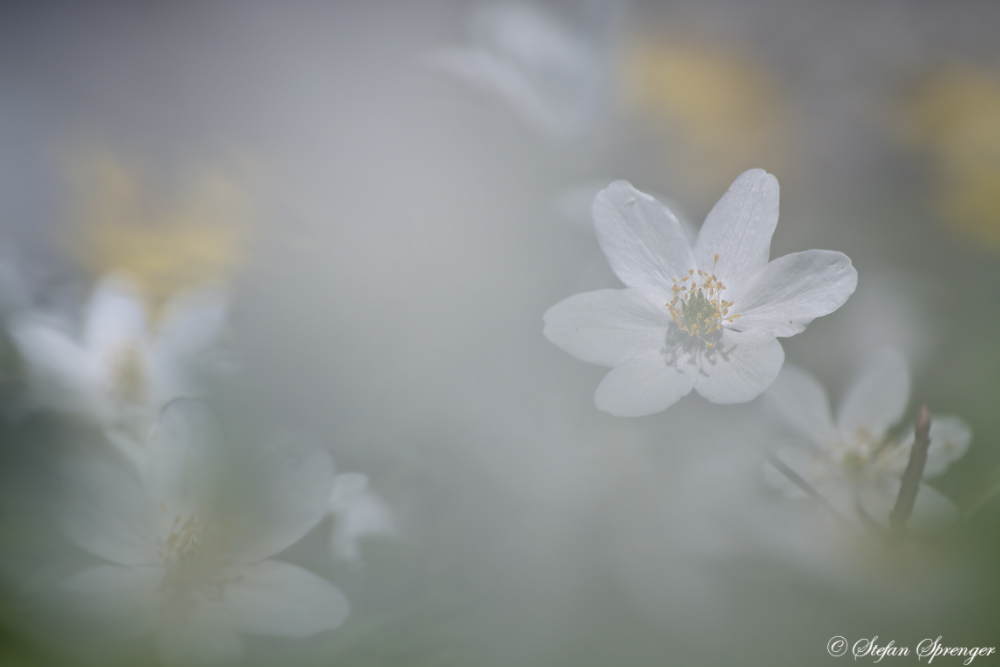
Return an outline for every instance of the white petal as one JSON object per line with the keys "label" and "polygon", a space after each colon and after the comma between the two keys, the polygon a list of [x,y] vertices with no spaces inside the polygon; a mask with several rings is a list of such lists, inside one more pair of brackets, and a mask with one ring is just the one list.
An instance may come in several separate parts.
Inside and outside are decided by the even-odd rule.
{"label": "white petal", "polygon": [[212,497],[219,469],[217,463],[223,441],[221,430],[210,408],[201,401],[181,399],[171,403],[163,410],[149,439],[149,447],[144,474],[145,487],[156,504],[165,504],[173,514],[190,515],[199,510]]}
{"label": "white petal", "polygon": [[[698,235],[694,252],[700,269],[710,270],[727,286],[736,287],[741,285],[768,263],[771,239],[778,220],[779,190],[777,178],[760,169],[752,169],[741,174],[709,213]],[[719,255],[718,263],[713,262],[715,253]]]}
{"label": "white petal", "polygon": [[891,475],[884,475],[869,481],[860,489],[857,501],[861,508],[870,518],[883,527],[888,525],[890,514],[895,505],[901,484],[899,478]]}
{"label": "white petal", "polygon": [[822,446],[836,440],[838,436],[831,414],[828,397],[824,389],[813,376],[790,363],[785,363],[777,378],[763,395],[763,399],[767,408],[784,422],[815,445]]}
{"label": "white petal", "polygon": [[927,533],[942,530],[955,522],[958,518],[958,511],[953,502],[935,489],[926,484],[921,484],[917,496],[913,512],[907,526],[916,533]]}
{"label": "white petal", "polygon": [[617,416],[642,416],[662,411],[690,392],[694,385],[697,369],[688,359],[683,358],[673,364],[669,364],[662,351],[652,351],[635,357],[613,368],[600,383],[595,393],[595,403],[598,408]]}
{"label": "white petal", "polygon": [[544,334],[550,341],[581,360],[605,366],[614,366],[640,354],[664,347],[670,317],[665,305],[658,311],[638,289],[630,288],[623,290],[603,290],[574,295],[551,307],[544,315]]}
{"label": "white petal", "polygon": [[485,91],[497,94],[530,122],[559,139],[570,139],[586,128],[597,112],[604,67],[597,61],[591,44],[548,13],[533,5],[510,4],[483,7],[476,12],[472,26],[475,40],[484,49],[453,51],[453,72]]}
{"label": "white petal", "polygon": [[120,354],[123,348],[131,347],[144,348],[147,327],[145,310],[138,293],[130,282],[118,276],[110,276],[105,278],[96,286],[89,305],[84,334],[85,345],[99,360],[103,367],[110,368],[115,362],[115,357]]}
{"label": "white petal", "polygon": [[335,476],[330,498],[330,510],[336,512],[345,511],[359,498],[367,492],[369,481],[368,476],[361,473],[342,473]]}
{"label": "white petal", "polygon": [[349,612],[349,603],[340,591],[328,581],[300,567],[276,561],[268,560],[255,564],[242,566],[233,570],[234,580],[225,587],[224,608],[233,620],[238,630],[251,633],[289,637],[303,637],[336,628],[345,620]]}
{"label": "white petal", "polygon": [[750,401],[766,389],[776,379],[784,361],[784,353],[780,343],[771,334],[761,331],[739,332],[724,328],[722,337],[716,345],[715,353],[703,357],[694,390],[713,403],[737,403]]}
{"label": "white petal", "polygon": [[148,434],[155,422],[147,412],[142,420],[136,419],[145,427],[144,432],[137,423],[136,432],[110,429],[105,429],[105,436],[114,449],[132,464],[133,468],[137,475],[143,475],[147,465],[147,459],[149,450],[144,438],[137,435],[140,431]]}
{"label": "white petal", "polygon": [[555,16],[535,5],[510,3],[506,5],[488,5],[479,8],[473,16],[472,30],[475,40],[489,46],[512,61],[522,63],[527,70],[566,72],[587,69],[591,63],[591,51],[588,44]]}
{"label": "white petal", "polygon": [[[971,441],[971,431],[967,424],[960,418],[953,416],[932,415],[930,431],[930,446],[928,450],[928,457],[924,469],[923,478],[931,478],[944,473],[951,463],[961,458],[967,450]],[[911,427],[905,435],[900,440],[904,444],[907,460],[914,440],[914,433]]]}
{"label": "white petal", "polygon": [[585,123],[585,115],[580,113],[581,109],[564,103],[550,95],[545,95],[547,91],[529,76],[520,65],[490,52],[478,49],[444,49],[426,56],[423,61],[429,67],[449,74],[463,80],[484,93],[497,96],[508,105],[528,123],[555,139],[569,139],[579,132]]}
{"label": "white petal", "polygon": [[331,549],[335,556],[354,564],[360,564],[361,554],[358,542],[364,537],[382,535],[387,537],[396,533],[394,517],[389,507],[375,494],[367,491],[367,476],[357,473],[344,473],[336,476],[330,504],[334,517],[334,523],[331,539]]}
{"label": "white petal", "polygon": [[[609,179],[582,182],[563,190],[556,195],[552,202],[554,210],[571,225],[590,234],[594,233],[594,224],[592,214],[592,206],[597,194],[606,187]],[[675,202],[660,193],[646,193],[665,205],[678,219],[692,246],[698,236],[698,227],[682,214],[681,210]]]}
{"label": "white petal", "polygon": [[678,220],[667,207],[652,197],[638,191],[625,181],[616,181],[600,192],[595,199],[592,210],[598,240],[613,270],[626,286],[640,288],[652,298],[669,301],[673,279],[679,279],[695,266],[695,258],[685,231]]}
{"label": "white petal", "polygon": [[140,634],[154,630],[160,619],[158,607],[159,589],[166,572],[162,567],[139,567],[116,565],[104,565],[90,568],[67,579],[63,585],[68,589],[80,595],[86,607],[80,611],[87,614],[97,614],[109,623],[109,629],[127,634]]}
{"label": "white petal", "polygon": [[46,406],[103,421],[112,419],[114,412],[108,393],[108,386],[95,360],[86,349],[54,325],[34,316],[27,315],[13,319],[9,329],[12,339],[25,362],[32,388],[38,400]]}
{"label": "white petal", "polygon": [[59,519],[62,530],[73,543],[91,553],[116,563],[127,565],[152,565],[158,563],[156,534],[154,529],[156,512],[142,488],[134,471],[125,465],[119,465],[105,458],[85,458],[79,457],[63,463],[61,480],[67,495],[60,507]]}
{"label": "white petal", "polygon": [[863,429],[876,438],[882,438],[890,427],[899,422],[906,408],[910,390],[910,375],[906,361],[899,351],[888,349],[881,351],[872,365],[848,391],[841,405],[837,422],[842,437],[849,438],[859,429]]}
{"label": "white petal", "polygon": [[932,477],[943,473],[951,463],[962,457],[967,450],[971,441],[971,430],[965,422],[958,417],[933,415],[929,434],[931,441],[924,473],[925,478]]}
{"label": "white petal", "polygon": [[289,439],[257,453],[250,467],[257,475],[246,480],[244,486],[252,491],[243,504],[243,512],[248,522],[237,531],[238,536],[233,556],[238,563],[250,563],[269,557],[289,547],[308,533],[327,515],[333,486],[334,470],[332,459],[325,449],[309,441]]}
{"label": "white petal", "polygon": [[831,313],[843,305],[854,291],[857,283],[857,273],[847,256],[839,252],[823,250],[811,250],[783,256],[771,262],[751,277],[745,285],[739,287],[735,293],[733,311],[741,314],[736,324],[741,330],[762,329],[778,337],[791,336],[801,332],[815,318]]}
{"label": "white petal", "polygon": [[[939,492],[926,484],[920,484],[912,513],[906,524],[907,529],[917,533],[927,533],[941,530],[956,520],[959,514],[953,503]],[[882,525],[888,525],[889,516],[895,505],[902,482],[898,477],[884,476],[877,481],[866,486],[860,496],[862,506],[869,515]]]}
{"label": "white petal", "polygon": [[219,347],[228,320],[228,296],[222,288],[206,287],[179,295],[168,303],[151,352],[151,382],[155,401],[160,404],[182,396],[195,396],[198,392],[192,374],[195,368],[205,363],[204,355]]}

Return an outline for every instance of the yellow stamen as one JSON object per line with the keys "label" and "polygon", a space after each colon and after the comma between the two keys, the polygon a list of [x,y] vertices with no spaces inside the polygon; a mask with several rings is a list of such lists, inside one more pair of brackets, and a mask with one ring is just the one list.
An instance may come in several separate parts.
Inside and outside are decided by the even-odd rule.
{"label": "yellow stamen", "polygon": [[[691,281],[690,290],[681,284],[694,274],[695,269],[689,269],[688,275],[675,282],[671,289],[674,295],[671,301],[666,306],[679,330],[703,341],[710,349],[714,345],[705,338],[721,330],[726,323],[730,323],[739,318],[738,314],[728,315],[733,302],[724,300],[721,296],[726,286],[713,274],[709,274],[699,269],[697,273],[704,278],[700,285],[696,281]],[[714,261],[718,263],[719,255],[715,254]]]}

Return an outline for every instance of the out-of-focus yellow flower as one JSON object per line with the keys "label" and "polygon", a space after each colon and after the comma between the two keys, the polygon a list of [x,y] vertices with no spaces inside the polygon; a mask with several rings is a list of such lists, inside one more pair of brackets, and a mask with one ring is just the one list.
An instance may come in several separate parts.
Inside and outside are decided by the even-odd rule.
{"label": "out-of-focus yellow flower", "polygon": [[939,67],[922,78],[907,101],[903,137],[907,143],[926,153],[931,163],[932,175],[937,181],[933,196],[934,207],[952,230],[994,250],[1000,250],[1000,74],[984,70],[968,64]]}
{"label": "out-of-focus yellow flower", "polygon": [[138,173],[112,156],[103,156],[89,161],[78,172],[79,193],[73,212],[79,226],[72,235],[72,251],[86,268],[98,276],[110,273],[125,274],[139,286],[150,303],[157,310],[173,295],[186,288],[211,283],[224,283],[246,261],[246,246],[251,229],[252,209],[248,196],[236,181],[219,172],[202,172],[187,191],[168,201],[146,187]]}
{"label": "out-of-focus yellow flower", "polygon": [[788,158],[783,134],[790,122],[788,106],[775,79],[752,55],[729,46],[705,46],[661,37],[639,37],[630,44],[623,60],[623,99],[626,106],[637,111],[654,133],[667,140],[673,169],[686,185],[700,191],[718,188],[716,181],[728,182],[734,172],[742,171],[749,165],[765,164],[773,170]]}

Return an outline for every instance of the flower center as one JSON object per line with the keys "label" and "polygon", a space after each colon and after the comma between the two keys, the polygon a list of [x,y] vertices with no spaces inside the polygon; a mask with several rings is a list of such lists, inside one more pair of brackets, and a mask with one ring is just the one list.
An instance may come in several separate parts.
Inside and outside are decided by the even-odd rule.
{"label": "flower center", "polygon": [[224,585],[227,581],[226,568],[231,562],[225,540],[214,534],[199,514],[184,518],[179,516],[174,519],[169,535],[162,543],[158,552],[167,571],[160,587],[168,607],[175,610],[183,610],[199,599],[217,600],[221,598]]}
{"label": "flower center", "polygon": [[[730,323],[739,318],[739,314],[729,315],[729,309],[734,303],[721,298],[725,287],[714,274],[710,274],[700,270],[690,269],[688,274],[672,285],[673,298],[666,306],[679,330],[703,341],[710,349],[714,344],[705,338],[720,331],[725,323]],[[719,255],[715,254],[713,268],[718,261]]]}
{"label": "flower center", "polygon": [[849,439],[840,441],[833,451],[834,460],[838,462],[849,477],[859,478],[871,475],[877,475],[893,469],[896,465],[898,456],[904,453],[898,446],[897,442],[891,439],[878,437],[874,435],[865,428],[858,428]]}

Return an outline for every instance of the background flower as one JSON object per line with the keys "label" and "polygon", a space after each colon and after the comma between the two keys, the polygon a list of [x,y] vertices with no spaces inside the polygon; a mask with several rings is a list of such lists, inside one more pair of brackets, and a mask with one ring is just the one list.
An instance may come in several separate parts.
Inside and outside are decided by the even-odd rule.
{"label": "background flower", "polygon": [[[331,584],[308,570],[268,558],[293,545],[322,520],[332,485],[333,467],[328,453],[312,447],[290,444],[248,452],[225,447],[213,416],[202,403],[183,400],[169,404],[158,422],[139,475],[110,459],[93,457],[68,463],[65,473],[70,492],[60,514],[65,533],[76,545],[112,563],[87,569],[66,580],[65,587],[82,595],[82,609],[97,610],[118,626],[126,622],[135,633],[155,632],[158,656],[167,664],[199,664],[232,660],[242,654],[239,632],[301,637],[338,627],[348,614],[348,600]],[[240,471],[235,480],[253,487],[231,489],[233,467]],[[234,493],[250,503],[233,507]]]}
{"label": "background flower", "polygon": [[[892,428],[900,423],[906,410],[910,392],[910,377],[906,362],[901,353],[894,350],[883,350],[880,356],[849,388],[839,407],[836,422],[831,418],[828,398],[822,386],[809,374],[788,364],[765,397],[767,405],[809,445],[779,450],[779,456],[809,483],[845,517],[855,517],[861,513],[885,526],[899,492],[900,479],[908,463],[915,433],[912,427],[897,435],[890,435]],[[931,415],[931,441],[923,477],[932,478],[943,474],[950,464],[965,455],[971,439],[971,430],[961,419],[951,416]],[[941,523],[956,516],[949,501],[931,486],[921,484],[913,517],[915,525]],[[786,479],[772,473],[769,478],[792,495],[803,495]]]}
{"label": "background flower", "polygon": [[611,72],[610,37],[615,25],[614,16],[621,2],[591,3],[589,17],[585,10],[580,12],[590,31],[578,30],[539,4],[519,3],[494,4],[478,7],[472,12],[470,23],[473,47],[441,49],[429,54],[424,60],[431,67],[446,72],[503,101],[530,125],[545,135],[558,140],[571,140],[590,130],[607,111]]}
{"label": "background flower", "polygon": [[228,318],[227,296],[223,290],[209,286],[176,295],[164,308],[160,318],[151,322],[144,302],[132,283],[120,276],[107,276],[95,286],[78,331],[45,311],[24,311],[10,322],[10,333],[25,363],[35,401],[42,406],[83,416],[107,428],[123,428],[142,439],[159,409],[174,398],[201,395],[201,379],[224,370],[230,363],[222,349],[221,342]]}

